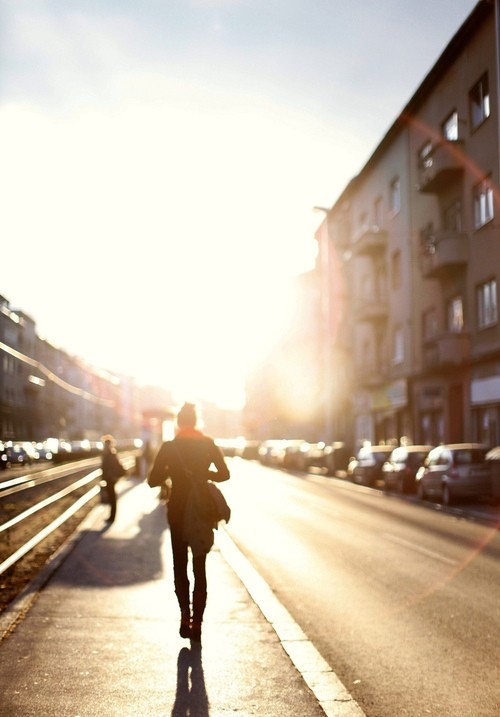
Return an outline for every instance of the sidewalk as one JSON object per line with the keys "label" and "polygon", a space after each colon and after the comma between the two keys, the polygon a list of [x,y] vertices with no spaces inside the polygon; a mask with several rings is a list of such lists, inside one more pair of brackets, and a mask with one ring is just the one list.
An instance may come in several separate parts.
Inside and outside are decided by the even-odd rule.
{"label": "sidewalk", "polygon": [[[228,715],[270,717],[320,717],[326,714],[348,717],[362,714],[341,687],[333,673],[325,671],[297,626],[290,624],[284,611],[276,618],[289,642],[261,611],[222,553],[232,554],[233,564],[237,550],[223,529],[207,560],[208,594],[201,648],[178,636],[179,612],[172,585],[169,542],[163,506],[146,483],[125,479],[119,500],[117,520],[110,528],[105,524],[107,509],[98,505],[86,520],[81,532],[53,563],[44,577],[45,587],[33,584],[0,619],[0,648],[0,717],[220,717]],[[285,649],[292,653],[299,643],[302,647],[303,675],[292,662]],[[316,676],[308,682],[319,687],[315,695],[303,677],[308,671]],[[330,700],[332,693],[338,696],[335,706]],[[322,687],[325,701],[320,705]]]}

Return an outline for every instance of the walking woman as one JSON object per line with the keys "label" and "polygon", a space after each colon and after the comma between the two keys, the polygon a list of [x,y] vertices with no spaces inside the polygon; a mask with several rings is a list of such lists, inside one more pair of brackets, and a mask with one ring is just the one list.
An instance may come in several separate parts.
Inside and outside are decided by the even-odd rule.
{"label": "walking woman", "polygon": [[[167,516],[170,530],[173,560],[174,585],[181,612],[180,636],[197,642],[201,641],[201,628],[207,597],[206,557],[213,544],[213,530],[214,526],[209,497],[203,489],[208,480],[221,482],[229,479],[230,474],[221,451],[210,437],[206,436],[196,428],[197,416],[194,404],[186,403],[177,414],[177,432],[174,440],[163,443],[157,454],[148,478],[149,485],[154,486],[162,485],[167,479],[171,479],[171,493],[167,506]],[[188,572],[189,549],[191,550],[194,581],[191,612],[190,586]]]}

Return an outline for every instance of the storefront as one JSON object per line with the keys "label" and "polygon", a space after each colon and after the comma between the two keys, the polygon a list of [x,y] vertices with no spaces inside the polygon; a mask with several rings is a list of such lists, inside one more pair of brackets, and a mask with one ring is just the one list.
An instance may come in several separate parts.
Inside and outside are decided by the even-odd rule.
{"label": "storefront", "polygon": [[500,444],[500,368],[497,363],[483,368],[472,378],[470,400],[471,404],[472,430],[472,438],[477,441],[485,443],[493,447]]}
{"label": "storefront", "polygon": [[358,392],[354,398],[354,402],[356,441],[358,445],[365,440],[375,443],[387,443],[391,441],[398,443],[403,436],[412,441],[411,418],[408,408],[407,379],[399,379],[376,388],[371,391]]}

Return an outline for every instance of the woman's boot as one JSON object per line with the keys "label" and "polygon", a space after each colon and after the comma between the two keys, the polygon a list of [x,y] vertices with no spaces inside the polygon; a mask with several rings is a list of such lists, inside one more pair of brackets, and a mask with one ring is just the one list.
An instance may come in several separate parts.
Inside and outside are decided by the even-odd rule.
{"label": "woman's boot", "polygon": [[206,592],[196,592],[196,589],[193,595],[193,613],[191,627],[191,640],[195,642],[201,642],[201,629],[204,611],[206,606],[207,594]]}
{"label": "woman's boot", "polygon": [[191,614],[190,607],[189,590],[176,590],[176,593],[181,612],[181,619],[179,631],[180,636],[187,639],[191,637]]}
{"label": "woman's boot", "polygon": [[180,636],[187,639],[191,638],[191,618],[189,609],[187,610],[181,610],[181,619],[179,631]]}

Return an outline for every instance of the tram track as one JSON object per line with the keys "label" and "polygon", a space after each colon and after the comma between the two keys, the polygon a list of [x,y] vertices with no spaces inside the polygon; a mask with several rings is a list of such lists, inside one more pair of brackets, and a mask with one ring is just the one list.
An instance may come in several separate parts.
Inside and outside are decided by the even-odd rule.
{"label": "tram track", "polygon": [[[101,474],[99,457],[31,471],[0,482],[0,613],[9,605],[61,546],[74,532],[92,508],[99,503]],[[136,453],[131,451],[119,455],[129,473],[135,467]]]}

